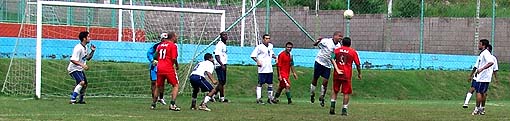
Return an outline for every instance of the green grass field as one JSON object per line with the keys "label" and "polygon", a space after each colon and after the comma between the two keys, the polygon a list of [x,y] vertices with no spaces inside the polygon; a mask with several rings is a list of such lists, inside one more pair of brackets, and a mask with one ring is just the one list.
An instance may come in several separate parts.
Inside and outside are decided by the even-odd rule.
{"label": "green grass field", "polygon": [[[461,100],[387,100],[365,99],[353,98],[349,108],[349,116],[331,115],[328,114],[329,108],[325,107],[320,107],[318,103],[312,104],[307,101],[303,98],[296,99],[294,104],[290,105],[285,103],[269,105],[259,105],[254,103],[253,97],[241,97],[231,98],[232,103],[220,103],[216,102],[208,104],[212,111],[208,112],[188,109],[190,104],[190,97],[179,97],[178,103],[183,109],[179,112],[170,111],[167,106],[160,106],[155,110],[149,110],[150,98],[92,98],[88,99],[88,104],[84,105],[74,105],[66,104],[67,98],[46,98],[39,100],[34,100],[31,98],[7,97],[0,97],[0,104],[3,108],[0,111],[0,120],[196,120],[303,120],[407,120],[445,120],[449,121],[456,120],[510,120],[508,113],[510,110],[510,101],[489,101],[486,108],[486,115],[482,116],[474,116],[470,115],[472,108],[465,109],[461,108]],[[337,107],[337,114],[340,110]]]}
{"label": "green grass field", "polygon": [[[67,105],[68,99],[67,95],[73,82],[64,70],[68,62],[60,60],[43,60],[43,99],[35,100],[27,96],[18,96],[6,93],[0,93],[0,120],[169,120],[304,120],[431,120],[509,120],[508,112],[510,112],[510,89],[508,64],[500,64],[499,83],[492,83],[490,88],[486,116],[470,116],[475,98],[473,96],[469,110],[461,108],[465,93],[470,83],[467,82],[469,71],[409,70],[363,70],[363,80],[353,79],[353,88],[354,92],[349,107],[350,116],[328,115],[329,95],[326,97],[327,101],[325,108],[320,107],[318,103],[314,104],[309,104],[309,85],[313,69],[301,67],[296,68],[300,79],[292,79],[292,92],[294,101],[294,105],[287,105],[285,99],[281,99],[282,104],[270,105],[255,105],[256,67],[252,66],[228,66],[227,96],[232,102],[227,104],[219,103],[210,103],[211,112],[195,111],[189,110],[191,100],[189,94],[185,92],[178,98],[177,102],[184,110],[180,112],[169,111],[167,106],[159,106],[157,110],[149,110],[150,105],[148,76],[146,72],[146,64],[140,63],[90,62],[88,64],[91,69],[88,73],[90,87],[87,94],[103,96],[112,94],[119,97],[88,97],[86,105]],[[3,83],[9,62],[9,59],[0,59],[0,82]],[[340,98],[337,103],[337,113],[341,107]],[[49,93],[56,94],[56,96],[46,95]],[[265,88],[262,96],[266,97]],[[332,93],[329,87],[328,94]],[[128,75],[128,77],[119,77]]]}

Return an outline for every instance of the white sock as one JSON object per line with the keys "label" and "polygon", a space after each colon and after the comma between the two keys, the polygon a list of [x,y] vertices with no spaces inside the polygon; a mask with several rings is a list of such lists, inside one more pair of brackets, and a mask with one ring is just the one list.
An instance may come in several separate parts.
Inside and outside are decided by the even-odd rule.
{"label": "white sock", "polygon": [[321,87],[321,96],[324,96],[325,94],[326,89],[325,88],[322,84]]}
{"label": "white sock", "polygon": [[205,104],[212,98],[210,96],[206,96],[204,99],[204,104]]}
{"label": "white sock", "polygon": [[261,99],[261,95],[262,87],[257,86],[256,90],[256,94],[257,98],[256,96],[257,100]]}
{"label": "white sock", "polygon": [[77,84],[74,90],[74,92],[75,92],[79,94],[80,94],[81,88],[82,90],[82,85],[78,84],[78,86]]}
{"label": "white sock", "polygon": [[343,108],[347,108],[348,106],[348,104],[344,105],[343,104]]}
{"label": "white sock", "polygon": [[273,93],[273,88],[272,84],[269,84],[268,87],[267,91],[268,89],[268,98],[272,100],[274,98]]}
{"label": "white sock", "polygon": [[315,87],[312,83],[310,86],[310,92],[312,95],[315,91],[316,85]]}
{"label": "white sock", "polygon": [[331,102],[336,102],[336,100],[332,99],[331,98]]}
{"label": "white sock", "polygon": [[268,91],[268,97],[269,99],[273,99],[273,91]]}
{"label": "white sock", "polygon": [[472,98],[472,93],[468,92],[466,95],[466,96],[464,104],[468,105],[467,104],[469,103],[471,96]]}
{"label": "white sock", "polygon": [[224,101],[225,97],[220,97],[220,101]]}

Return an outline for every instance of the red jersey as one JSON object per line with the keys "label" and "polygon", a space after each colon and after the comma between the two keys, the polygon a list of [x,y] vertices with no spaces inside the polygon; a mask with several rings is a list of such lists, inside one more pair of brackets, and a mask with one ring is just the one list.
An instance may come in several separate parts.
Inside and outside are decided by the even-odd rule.
{"label": "red jersey", "polygon": [[359,65],[360,63],[357,52],[352,48],[345,46],[341,46],[340,48],[336,48],[334,51],[334,56],[331,57],[336,60],[335,62],[340,70],[343,70],[344,75],[339,75],[336,71],[332,71],[334,72],[334,79],[347,80],[351,80],[352,76],[352,62],[354,61],[356,65]]}
{"label": "red jersey", "polygon": [[158,56],[157,59],[158,60],[157,69],[158,74],[160,73],[164,74],[165,73],[175,73],[173,60],[176,59],[177,59],[178,53],[176,52],[178,52],[176,44],[174,42],[166,41],[165,41],[158,45],[158,46],[156,50]]}
{"label": "red jersey", "polygon": [[277,67],[279,68],[279,72],[278,72],[283,78],[287,78],[288,79],[290,71],[290,69],[293,64],[293,60],[290,54],[285,51],[281,52],[278,56]]}

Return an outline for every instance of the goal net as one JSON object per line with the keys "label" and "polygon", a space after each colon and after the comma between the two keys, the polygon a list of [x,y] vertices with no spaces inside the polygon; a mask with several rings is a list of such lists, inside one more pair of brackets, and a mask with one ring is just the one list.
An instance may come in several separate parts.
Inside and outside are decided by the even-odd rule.
{"label": "goal net", "polygon": [[[147,51],[156,43],[160,41],[159,34],[163,32],[176,32],[179,36],[178,48],[180,68],[178,72],[182,93],[190,92],[188,78],[190,72],[195,63],[202,61],[204,54],[213,52],[215,42],[220,32],[226,29],[228,25],[239,22],[238,20],[241,15],[241,6],[222,6],[212,5],[206,1],[192,4],[180,4],[176,2],[164,2],[136,1],[128,3],[110,3],[110,0],[100,0],[94,3],[88,3],[53,1],[40,1],[41,6],[41,32],[40,49],[37,48],[37,5],[33,2],[27,3],[22,23],[0,23],[1,24],[11,24],[16,27],[7,31],[18,31],[17,37],[2,37],[2,51],[6,51],[0,60],[7,69],[4,78],[0,78],[3,93],[9,95],[32,96],[68,96],[73,88],[75,82],[69,75],[67,71],[70,56],[75,45],[79,44],[78,33],[82,31],[89,31],[92,42],[86,47],[89,48],[91,44],[97,47],[94,57],[86,63],[90,68],[85,72],[89,85],[86,96],[118,96],[137,97],[150,95],[149,62],[147,58]],[[258,36],[255,34],[258,30],[253,18],[247,17],[244,37],[240,37],[241,25],[229,26],[228,27],[229,41],[229,46],[250,46],[255,45]],[[38,63],[38,50],[40,54],[40,67]],[[172,88],[170,86],[166,86],[167,91]],[[36,85],[40,82],[40,88]]]}

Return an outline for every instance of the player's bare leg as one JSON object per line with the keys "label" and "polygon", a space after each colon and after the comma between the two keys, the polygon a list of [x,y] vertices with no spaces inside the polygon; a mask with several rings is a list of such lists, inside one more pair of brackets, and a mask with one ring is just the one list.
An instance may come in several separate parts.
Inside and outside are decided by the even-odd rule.
{"label": "player's bare leg", "polygon": [[310,92],[311,96],[310,99],[311,103],[314,103],[315,101],[315,89],[317,85],[318,78],[313,78],[310,86]]}
{"label": "player's bare leg", "polygon": [[155,87],[155,81],[151,81],[151,97],[154,97]]}
{"label": "player's bare leg", "polygon": [[329,79],[323,78],[323,82],[321,88],[321,93],[319,99],[321,107],[324,107],[325,105],[325,98],[324,100],[325,96],[327,90],[328,80]]}
{"label": "player's bare leg", "polygon": [[482,100],[482,94],[477,92],[476,95],[477,93],[476,98],[476,105],[472,114],[473,115],[478,115],[479,113],[479,108],[481,104]]}
{"label": "player's bare leg", "polygon": [[347,113],[347,109],[349,102],[349,98],[350,100],[349,94],[344,94],[343,97],[343,103],[342,114],[340,115],[345,115],[346,117]]}
{"label": "player's bare leg", "polygon": [[487,96],[487,93],[483,93],[485,94],[482,94],[482,100],[480,105],[482,106],[480,106],[481,112],[480,110],[480,115],[485,115],[485,104]]}
{"label": "player's bare leg", "polygon": [[180,85],[177,84],[173,85],[173,87],[171,95],[172,96],[171,105],[169,107],[170,110],[176,111],[180,111],[180,108],[178,106],[177,107],[175,103],[177,95],[178,95],[179,86]]}
{"label": "player's bare leg", "polygon": [[281,94],[281,92],[282,92],[284,88],[283,88],[279,86],[275,94],[273,101],[273,103],[278,103],[279,101],[278,97],[279,98]]}
{"label": "player's bare leg", "polygon": [[217,89],[220,91],[216,91],[220,93],[220,102],[228,102],[228,100],[223,97],[225,97],[224,90],[224,85],[222,84],[218,84]]}
{"label": "player's bare leg", "polygon": [[288,104],[292,104],[291,94],[290,87],[291,86],[288,86],[284,89],[286,89],[286,95],[288,100]]}
{"label": "player's bare leg", "polygon": [[89,85],[85,84],[84,85],[80,91],[79,100],[77,103],[80,104],[86,104],[86,101],[85,103],[84,98],[86,91],[86,90],[88,86]]}
{"label": "player's bare leg", "polygon": [[196,110],[197,109],[196,106],[196,101],[198,96],[199,90],[198,86],[197,88],[193,88],[192,93],[192,101],[190,109],[192,110]]}
{"label": "player's bare leg", "polygon": [[154,89],[152,93],[153,98],[152,96],[153,101],[151,105],[151,109],[155,109],[156,107],[156,103],[158,99],[158,94],[159,90],[163,90],[164,87],[160,86],[158,86],[155,88]]}
{"label": "player's bare leg", "polygon": [[210,100],[211,98],[217,91],[216,89],[212,89],[205,97],[201,104],[199,108],[201,110],[207,111],[211,111],[212,110],[208,108],[207,104]]}
{"label": "player's bare leg", "polygon": [[76,99],[79,95],[82,89],[85,85],[85,81],[82,80],[81,82],[76,85],[72,93],[70,102],[68,103],[73,104],[75,104],[77,102]]}
{"label": "player's bare leg", "polygon": [[331,95],[331,103],[330,112],[328,112],[332,115],[335,114],[335,110],[336,102],[338,91],[334,91],[333,89],[333,93]]}

